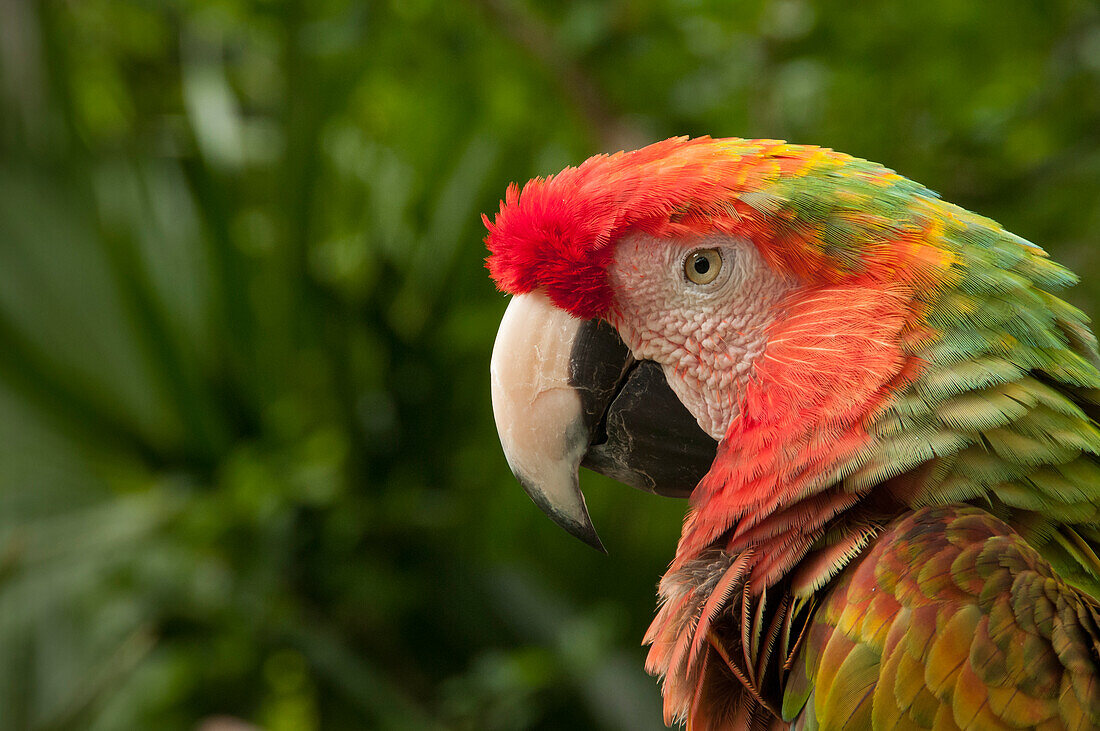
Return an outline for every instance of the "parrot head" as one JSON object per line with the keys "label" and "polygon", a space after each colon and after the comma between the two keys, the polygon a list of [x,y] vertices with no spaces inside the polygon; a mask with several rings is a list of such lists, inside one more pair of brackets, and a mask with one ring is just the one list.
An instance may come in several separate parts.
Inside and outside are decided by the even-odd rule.
{"label": "parrot head", "polygon": [[489,270],[499,289],[513,296],[496,338],[491,365],[494,416],[509,465],[532,499],[560,525],[592,545],[600,546],[576,479],[582,465],[654,493],[693,498],[682,541],[702,547],[733,531],[752,544],[754,527],[773,536],[797,522],[803,536],[774,558],[776,575],[795,563],[827,520],[850,507],[868,490],[899,475],[952,448],[949,434],[943,444],[898,445],[899,408],[947,335],[976,316],[981,296],[1027,282],[1053,290],[1073,280],[1039,249],[991,221],[940,200],[932,191],[877,164],[826,149],[767,140],[673,138],[636,151],[593,157],[577,167],[509,189],[494,220],[486,217]]}

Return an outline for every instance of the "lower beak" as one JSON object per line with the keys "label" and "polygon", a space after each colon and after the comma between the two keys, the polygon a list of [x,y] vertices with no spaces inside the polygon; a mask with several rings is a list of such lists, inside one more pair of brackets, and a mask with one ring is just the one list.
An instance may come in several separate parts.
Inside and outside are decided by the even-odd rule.
{"label": "lower beak", "polygon": [[532,500],[561,527],[595,548],[604,550],[593,526],[578,481],[578,469],[582,465],[637,488],[665,496],[686,497],[710,467],[718,444],[704,432],[670,389],[658,364],[634,360],[612,326],[600,320],[581,321],[554,306],[544,294],[535,293],[514,296],[503,318],[494,347],[490,369],[494,417],[509,467]]}

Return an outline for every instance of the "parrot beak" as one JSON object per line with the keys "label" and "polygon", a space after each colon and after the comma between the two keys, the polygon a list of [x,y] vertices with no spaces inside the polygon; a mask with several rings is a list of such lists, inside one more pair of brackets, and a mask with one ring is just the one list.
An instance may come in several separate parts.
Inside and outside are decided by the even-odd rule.
{"label": "parrot beak", "polygon": [[579,484],[578,469],[582,465],[639,489],[667,496],[686,497],[710,467],[716,454],[717,442],[704,432],[670,389],[658,364],[635,360],[612,326],[600,320],[581,321],[553,305],[545,295],[537,292],[514,296],[502,320],[495,343],[490,368],[493,409],[498,432],[509,467],[532,500],[562,528],[598,550],[605,551],[591,521]]}

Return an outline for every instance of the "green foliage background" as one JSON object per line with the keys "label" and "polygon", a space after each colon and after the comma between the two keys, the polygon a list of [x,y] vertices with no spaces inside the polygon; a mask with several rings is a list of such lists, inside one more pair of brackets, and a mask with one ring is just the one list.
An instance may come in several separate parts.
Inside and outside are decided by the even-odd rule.
{"label": "green foliage background", "polygon": [[0,729],[214,729],[239,718],[268,729],[555,728],[659,728],[659,700],[639,643],[652,612],[654,585],[673,551],[684,506],[585,476],[591,511],[611,555],[599,556],[546,521],[515,485],[499,451],[488,400],[487,358],[505,302],[483,270],[480,213],[493,211],[507,182],[549,173],[589,155],[681,134],[757,136],[820,144],[881,161],[1042,245],[1084,276],[1075,301],[1095,313],[1100,270],[1100,7],[1088,0],[849,2],[834,0],[510,2],[506,0],[0,0]]}

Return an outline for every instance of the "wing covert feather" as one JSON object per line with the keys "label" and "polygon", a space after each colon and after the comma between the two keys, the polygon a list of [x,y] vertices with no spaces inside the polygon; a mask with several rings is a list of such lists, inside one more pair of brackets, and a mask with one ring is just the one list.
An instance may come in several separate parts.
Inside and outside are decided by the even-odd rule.
{"label": "wing covert feather", "polygon": [[783,716],[796,728],[951,729],[1100,728],[1100,688],[1095,680],[1100,669],[1100,604],[1057,577],[1048,562],[1007,524],[977,507],[950,505],[924,508],[896,521],[879,537],[869,551],[841,575],[812,620],[810,639],[798,653],[784,697]]}

